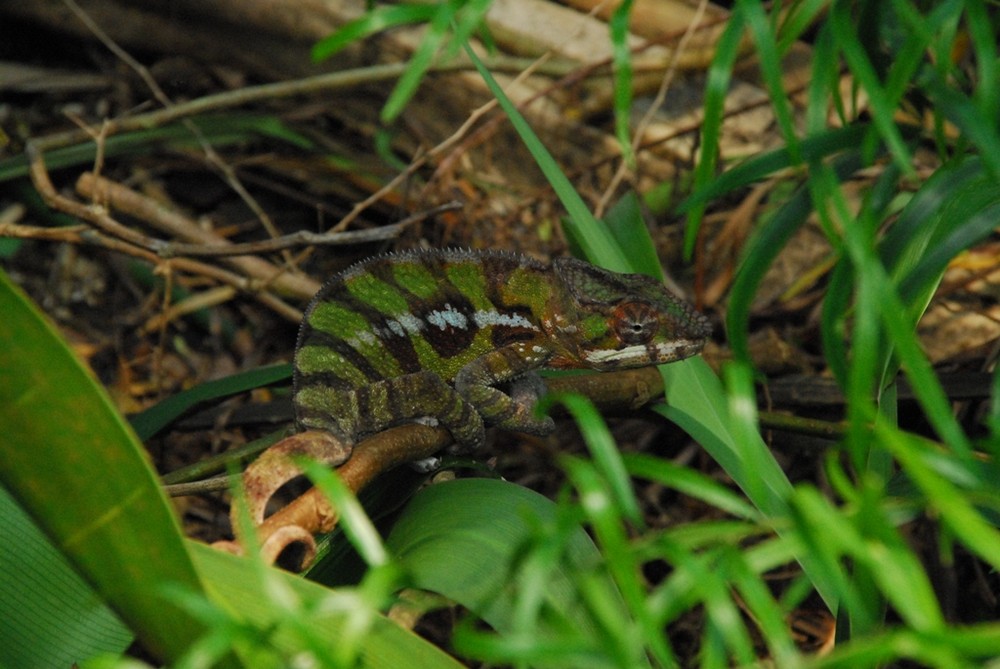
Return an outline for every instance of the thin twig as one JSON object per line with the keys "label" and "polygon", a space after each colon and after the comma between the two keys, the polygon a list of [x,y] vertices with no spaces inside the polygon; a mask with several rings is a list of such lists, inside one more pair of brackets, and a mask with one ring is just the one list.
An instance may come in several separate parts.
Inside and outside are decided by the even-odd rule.
{"label": "thin twig", "polygon": [[[210,165],[214,166],[221,174],[223,178],[261,222],[265,229],[273,238],[280,234],[270,217],[240,181],[234,170],[222,159],[198,127],[188,118],[182,121],[199,143]],[[135,59],[100,28],[74,0],[62,0],[87,27],[108,49],[137,73],[163,107],[169,108],[175,105],[162,89],[147,68]],[[284,261],[291,264],[291,256],[286,254]]]}
{"label": "thin twig", "polygon": [[29,173],[33,184],[45,203],[52,208],[88,222],[109,235],[141,248],[155,252],[159,252],[165,244],[160,240],[153,239],[135,231],[119,223],[109,216],[104,208],[98,205],[86,205],[63,196],[56,191],[49,177],[42,155],[36,148],[33,142],[28,141],[25,152],[29,162]]}
{"label": "thin twig", "polygon": [[441,213],[461,208],[462,204],[454,201],[427,210],[415,213],[396,223],[366,230],[323,233],[302,230],[272,239],[252,242],[225,244],[197,244],[169,243],[161,254],[165,257],[177,256],[226,256],[251,255],[302,246],[339,246],[381,241],[397,237],[409,226]]}
{"label": "thin twig", "polygon": [[[103,207],[83,204],[60,195],[51,183],[42,156],[30,141],[26,148],[32,182],[45,203],[54,209],[88,222],[97,229],[74,226],[56,230],[9,224],[0,226],[0,235],[16,237],[29,237],[92,244],[143,259],[155,266],[164,260],[159,254],[167,243],[138,233],[112,219]],[[235,274],[217,266],[185,258],[177,258],[171,261],[175,268],[197,275],[207,276],[233,286],[242,292],[250,294],[283,317],[294,322],[300,322],[302,313],[265,289],[267,282]],[[319,283],[309,280],[312,285],[302,285],[299,297],[307,299],[318,290]],[[274,275],[269,273],[264,279],[273,279]]]}
{"label": "thin twig", "polygon": [[[87,199],[104,201],[114,209],[135,217],[165,233],[197,245],[218,245],[233,246],[230,242],[199,226],[193,221],[153,199],[108,179],[98,178],[89,173],[82,173],[77,181],[77,191]],[[280,293],[308,299],[318,291],[320,283],[300,273],[292,273],[264,259],[253,256],[236,256],[224,258],[225,263],[273,287]],[[162,257],[176,255],[170,242],[144,237],[146,243],[155,243],[152,249]]]}
{"label": "thin twig", "polygon": [[[202,97],[165,108],[137,115],[107,120],[107,136],[157,127],[188,117],[244,106],[251,103],[353,88],[363,84],[395,80],[405,72],[410,64],[405,62],[370,66],[322,74],[300,79],[247,87]],[[44,151],[76,144],[93,139],[91,131],[76,129],[48,135],[34,140],[38,149]],[[492,71],[519,72],[532,63],[534,59],[496,57],[486,60]],[[475,69],[471,63],[462,60],[430,66],[429,72],[445,73]],[[540,67],[537,72],[552,76],[563,76],[570,68],[564,63],[549,63]]]}
{"label": "thin twig", "polygon": [[225,491],[231,489],[233,485],[233,481],[229,475],[223,475],[207,479],[190,482],[165,485],[164,490],[167,495],[173,497],[185,496],[205,493]]}

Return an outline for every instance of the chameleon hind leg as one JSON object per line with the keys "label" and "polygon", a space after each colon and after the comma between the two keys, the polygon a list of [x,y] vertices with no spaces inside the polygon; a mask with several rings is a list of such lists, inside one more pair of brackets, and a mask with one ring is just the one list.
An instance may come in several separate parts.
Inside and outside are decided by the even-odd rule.
{"label": "chameleon hind leg", "polygon": [[451,432],[453,438],[464,449],[474,449],[486,441],[483,421],[477,410],[438,375],[427,370],[399,377],[375,382],[359,388],[339,389],[318,384],[301,388],[296,397],[299,420],[304,427],[329,431],[354,443],[361,437],[398,425],[423,419],[432,419]]}
{"label": "chameleon hind leg", "polygon": [[483,420],[475,408],[460,395],[438,375],[428,370],[381,381],[350,391],[356,410],[347,415],[358,417],[354,432],[358,434],[371,434],[402,423],[428,418],[432,419],[451,432],[453,438],[462,449],[474,449],[482,445],[485,440],[485,432]]}

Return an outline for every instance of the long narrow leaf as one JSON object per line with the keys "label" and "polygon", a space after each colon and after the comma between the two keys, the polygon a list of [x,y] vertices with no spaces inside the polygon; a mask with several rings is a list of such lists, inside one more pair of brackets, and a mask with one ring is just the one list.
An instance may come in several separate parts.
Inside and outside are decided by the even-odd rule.
{"label": "long narrow leaf", "polygon": [[530,126],[471,48],[466,47],[467,53],[542,171],[546,178],[553,187],[570,217],[579,227],[579,242],[588,257],[598,259],[603,266],[616,271],[627,271],[629,264],[605,226],[598,224],[584,202]]}
{"label": "long narrow leaf", "polygon": [[292,371],[291,364],[282,363],[234,374],[224,378],[206,382],[171,396],[149,408],[132,416],[130,421],[139,438],[144,441],[150,438],[169,425],[172,421],[206,401],[219,400],[237,394],[290,379]]}
{"label": "long narrow leaf", "polygon": [[[694,176],[694,192],[702,191],[716,176],[716,166],[721,126],[733,68],[739,51],[745,20],[745,14],[737,7],[728,20],[726,29],[716,45],[716,51],[706,82],[700,155]],[[687,210],[688,218],[685,236],[685,256],[691,258],[704,209],[703,204],[697,203]]]}
{"label": "long narrow leaf", "polygon": [[35,519],[57,547],[158,657],[174,660],[201,633],[202,625],[163,597],[162,588],[169,583],[197,592],[202,588],[168,504],[138,444],[96,380],[84,370],[63,341],[22,292],[0,272],[0,374],[5,380],[0,386],[0,482]]}

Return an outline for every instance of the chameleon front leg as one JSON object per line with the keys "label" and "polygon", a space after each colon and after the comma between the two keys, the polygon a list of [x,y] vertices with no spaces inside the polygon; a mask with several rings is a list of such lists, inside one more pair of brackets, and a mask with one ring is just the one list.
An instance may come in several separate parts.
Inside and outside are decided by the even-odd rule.
{"label": "chameleon front leg", "polygon": [[[539,418],[534,415],[534,404],[539,394],[539,384],[524,376],[543,366],[551,355],[549,349],[537,342],[525,341],[511,344],[485,354],[465,365],[455,377],[455,388],[461,396],[474,406],[487,423],[506,429],[540,435],[546,435],[554,431],[555,425],[551,417],[546,416]],[[515,385],[510,395],[495,386],[512,381]]]}

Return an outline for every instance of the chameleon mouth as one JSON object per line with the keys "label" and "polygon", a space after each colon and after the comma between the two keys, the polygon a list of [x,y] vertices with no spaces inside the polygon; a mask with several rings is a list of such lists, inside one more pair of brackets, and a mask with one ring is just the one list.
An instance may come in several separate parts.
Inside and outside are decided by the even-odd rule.
{"label": "chameleon mouth", "polygon": [[667,342],[628,346],[617,350],[595,349],[583,352],[583,358],[591,368],[603,371],[668,363],[686,358],[698,354],[702,349],[705,343],[704,339],[680,339]]}

